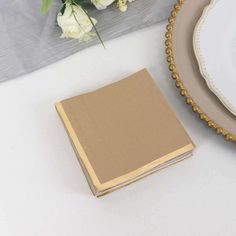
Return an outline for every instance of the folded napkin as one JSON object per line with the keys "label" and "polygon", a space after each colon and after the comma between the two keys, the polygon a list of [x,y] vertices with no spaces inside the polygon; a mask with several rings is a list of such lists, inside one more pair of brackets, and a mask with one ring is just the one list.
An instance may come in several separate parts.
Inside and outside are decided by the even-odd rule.
{"label": "folded napkin", "polygon": [[[56,16],[61,6],[61,0],[54,0],[53,6],[46,16],[42,16],[40,11],[41,5],[41,1],[23,0],[18,0],[10,1],[0,0],[1,4],[0,13],[0,31],[1,35],[0,44],[0,81],[2,81],[18,77],[48,65],[77,52],[85,48],[100,43],[96,38],[88,43],[79,42],[73,39],[60,39],[61,30],[57,25],[56,20]],[[176,0],[137,0],[129,5],[128,12],[122,13],[114,6],[109,7],[107,10],[97,11],[92,5],[89,9],[89,14],[98,20],[97,28],[103,40],[105,41],[122,35],[154,24],[166,18]]]}

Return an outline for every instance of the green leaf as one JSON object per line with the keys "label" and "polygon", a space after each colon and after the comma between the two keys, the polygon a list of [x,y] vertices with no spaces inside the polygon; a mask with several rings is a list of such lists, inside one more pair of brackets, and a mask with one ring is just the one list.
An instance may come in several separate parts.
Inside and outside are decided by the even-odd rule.
{"label": "green leaf", "polygon": [[63,5],[60,11],[63,16],[64,13],[66,8],[66,4],[63,4]]}
{"label": "green leaf", "polygon": [[54,0],[43,0],[42,9],[41,8],[42,14],[46,14],[46,13],[50,8],[52,4],[52,1]]}

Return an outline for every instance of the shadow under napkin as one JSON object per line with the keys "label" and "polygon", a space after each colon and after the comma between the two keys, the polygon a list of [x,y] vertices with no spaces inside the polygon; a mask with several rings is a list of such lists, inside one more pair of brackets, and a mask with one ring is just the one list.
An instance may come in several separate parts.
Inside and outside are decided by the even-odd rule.
{"label": "shadow under napkin", "polygon": [[[61,6],[60,0],[54,0],[53,6],[46,16],[42,16],[40,11],[41,5],[41,1],[23,0],[18,0],[10,1],[0,0],[0,31],[1,35],[0,42],[0,81],[15,78],[41,68],[77,52],[87,47],[100,43],[96,38],[88,43],[79,42],[73,39],[60,39],[61,30],[57,25],[56,20],[56,16]],[[161,21],[168,17],[171,9],[176,0],[137,0],[130,4],[127,12],[122,13],[114,6],[110,6],[107,10],[99,11],[92,7],[89,8],[89,14],[98,20],[97,28],[103,40],[106,41],[136,30],[146,27]]]}

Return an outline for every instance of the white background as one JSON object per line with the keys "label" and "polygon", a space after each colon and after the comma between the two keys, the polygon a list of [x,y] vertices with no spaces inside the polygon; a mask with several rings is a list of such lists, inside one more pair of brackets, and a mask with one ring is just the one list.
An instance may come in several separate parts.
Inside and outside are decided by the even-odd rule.
{"label": "white background", "polygon": [[[171,235],[188,236],[198,235],[205,236],[221,236],[236,235],[236,152],[235,145],[218,136],[197,118],[178,93],[168,71],[164,51],[164,43],[165,23],[152,27],[106,43],[107,50],[103,49],[101,45],[87,49],[48,67],[21,78],[0,84],[0,220],[0,236],[9,236],[116,236]],[[161,88],[167,99],[196,144],[197,148],[192,158],[163,170],[125,188],[99,199],[93,197],[62,125],[54,108],[54,102],[92,90],[119,80],[145,67],[148,69]]]}

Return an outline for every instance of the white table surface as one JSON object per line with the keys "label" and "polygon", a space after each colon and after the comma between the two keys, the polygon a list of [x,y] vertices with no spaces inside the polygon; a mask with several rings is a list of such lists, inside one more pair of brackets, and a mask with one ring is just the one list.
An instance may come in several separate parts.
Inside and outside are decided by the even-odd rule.
{"label": "white table surface", "polygon": [[[129,236],[157,235],[164,236],[170,235],[191,236],[195,235],[208,236],[221,236],[236,235],[236,152],[235,145],[225,141],[202,123],[185,103],[178,93],[168,71],[164,51],[164,41],[165,23],[151,27],[106,43],[106,51],[100,46],[93,47],[24,77],[0,84],[0,206],[0,236],[9,236]],[[187,160],[156,173],[140,181],[104,197],[97,199],[92,195],[61,122],[54,108],[54,103],[63,99],[89,91],[119,80],[145,67],[148,69],[158,84],[197,146],[193,157]]]}

